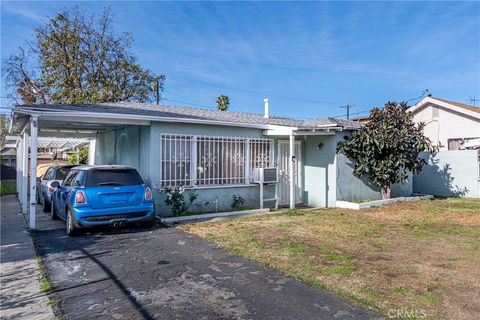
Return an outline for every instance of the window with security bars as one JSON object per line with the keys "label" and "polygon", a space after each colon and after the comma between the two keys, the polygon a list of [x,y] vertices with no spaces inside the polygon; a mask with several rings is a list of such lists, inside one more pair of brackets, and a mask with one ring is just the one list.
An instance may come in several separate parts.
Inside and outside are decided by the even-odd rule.
{"label": "window with security bars", "polygon": [[273,163],[272,157],[273,153],[272,145],[268,139],[249,139],[250,158],[250,162],[251,168],[262,168],[271,167]]}
{"label": "window with security bars", "polygon": [[191,177],[192,167],[192,136],[178,135],[169,135],[162,135],[161,144],[161,166],[162,186],[175,186],[179,185],[184,186],[190,186],[192,183]]}
{"label": "window with security bars", "polygon": [[273,166],[273,140],[262,138],[253,138],[206,136],[162,134],[161,139],[161,183],[162,187],[177,186],[204,186],[248,184],[254,168]]}

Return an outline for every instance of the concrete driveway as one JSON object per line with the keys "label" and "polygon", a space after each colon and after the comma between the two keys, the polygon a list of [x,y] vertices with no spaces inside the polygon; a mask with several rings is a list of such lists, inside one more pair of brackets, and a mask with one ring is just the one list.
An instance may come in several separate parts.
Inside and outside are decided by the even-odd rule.
{"label": "concrete driveway", "polygon": [[233,256],[202,239],[175,228],[160,228],[149,230],[134,228],[121,230],[106,229],[95,233],[68,239],[64,229],[55,229],[36,232],[35,241],[55,289],[53,296],[59,300],[58,310],[69,319],[364,319],[379,318],[378,314],[352,305],[333,295],[322,292],[241,257]]}

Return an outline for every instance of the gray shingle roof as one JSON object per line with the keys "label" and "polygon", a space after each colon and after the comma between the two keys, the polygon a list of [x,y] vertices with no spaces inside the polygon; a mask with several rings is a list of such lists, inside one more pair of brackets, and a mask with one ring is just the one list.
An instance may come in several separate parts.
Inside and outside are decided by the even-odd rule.
{"label": "gray shingle roof", "polygon": [[226,122],[242,124],[275,125],[311,129],[328,126],[358,127],[358,123],[350,121],[328,118],[307,119],[307,120],[276,116],[272,116],[265,118],[260,114],[240,112],[225,111],[221,111],[213,109],[207,109],[173,106],[157,105],[137,103],[120,103],[82,104],[74,104],[22,105],[17,107],[30,108],[38,110],[44,110],[73,111],[91,112],[100,113],[147,116],[198,120]]}

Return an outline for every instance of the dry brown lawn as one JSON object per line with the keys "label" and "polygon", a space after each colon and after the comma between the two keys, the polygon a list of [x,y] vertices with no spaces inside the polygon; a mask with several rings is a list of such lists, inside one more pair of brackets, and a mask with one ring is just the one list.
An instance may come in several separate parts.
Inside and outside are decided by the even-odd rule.
{"label": "dry brown lawn", "polygon": [[286,274],[317,287],[329,290],[356,303],[391,314],[397,310],[406,318],[419,318],[442,319],[480,319],[480,200],[466,199],[437,199],[402,203],[361,211],[342,209],[329,209],[306,212],[291,211],[284,213],[219,222],[212,222],[183,225],[184,230],[205,238],[228,250],[232,253],[241,255],[282,271]]}

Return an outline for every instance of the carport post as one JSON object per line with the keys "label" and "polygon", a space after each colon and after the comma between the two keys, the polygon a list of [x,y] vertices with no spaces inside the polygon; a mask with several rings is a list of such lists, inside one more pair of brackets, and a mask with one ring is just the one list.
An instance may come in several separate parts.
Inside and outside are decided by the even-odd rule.
{"label": "carport post", "polygon": [[29,138],[29,137],[25,130],[23,134],[22,153],[22,191],[21,195],[22,213],[25,214],[27,213],[27,207],[28,199],[27,195],[28,179],[28,165],[29,161],[28,160]]}
{"label": "carport post", "polygon": [[37,150],[38,142],[37,138],[38,134],[38,119],[35,115],[31,119],[31,130],[30,165],[30,220],[29,218],[30,224],[30,229],[35,229],[36,211],[36,198],[37,166]]}
{"label": "carport post", "polygon": [[22,140],[20,138],[16,143],[16,189],[18,196],[19,194],[19,199],[21,199],[21,181],[22,177],[21,170],[22,149],[21,148],[22,144]]}
{"label": "carport post", "polygon": [[294,153],[295,147],[295,141],[293,131],[290,132],[289,141],[289,150],[290,160],[289,164],[290,178],[290,209],[294,209],[295,207],[295,180],[296,174],[294,170],[295,170],[295,151]]}
{"label": "carport post", "polygon": [[95,163],[95,155],[96,143],[96,139],[93,139],[89,141],[88,156],[88,165],[94,165]]}

